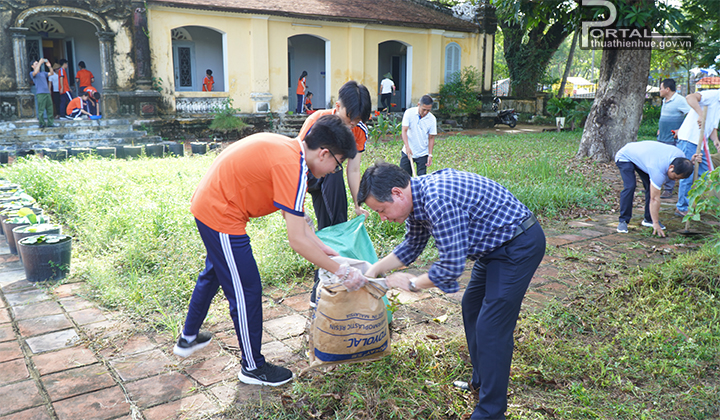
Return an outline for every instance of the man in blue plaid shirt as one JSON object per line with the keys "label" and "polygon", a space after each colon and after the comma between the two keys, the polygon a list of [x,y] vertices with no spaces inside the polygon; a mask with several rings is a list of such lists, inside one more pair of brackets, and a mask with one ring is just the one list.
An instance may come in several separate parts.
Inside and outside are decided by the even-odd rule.
{"label": "man in blue plaid shirt", "polygon": [[434,237],[439,256],[428,272],[419,276],[398,272],[387,276],[388,286],[414,292],[434,286],[449,294],[459,291],[458,278],[462,275],[467,259],[475,260],[470,280],[462,300],[464,327],[473,369],[472,379],[468,387],[477,391],[479,400],[470,419],[504,419],[507,406],[507,391],[513,347],[513,333],[525,292],[545,253],[545,236],[534,215],[505,188],[496,182],[476,174],[449,169],[440,170],[429,175],[412,178],[398,166],[382,162],[369,167],[362,176],[357,203],[364,203],[379,214],[381,219],[406,224],[406,234],[403,242],[390,254],[372,266],[364,275],[371,277],[411,264],[423,251],[430,236]]}

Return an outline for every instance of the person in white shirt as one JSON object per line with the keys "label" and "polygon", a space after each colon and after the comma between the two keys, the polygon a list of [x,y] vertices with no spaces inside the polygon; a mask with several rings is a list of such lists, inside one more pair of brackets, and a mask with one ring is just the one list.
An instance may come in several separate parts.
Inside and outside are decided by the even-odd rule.
{"label": "person in white shirt", "polygon": [[[60,107],[59,78],[58,74],[55,72],[48,78],[52,86],[51,91],[51,95],[54,108],[54,118],[57,119],[60,117]],[[60,67],[59,63],[55,63],[52,67],[54,71],[57,71]]]}
{"label": "person in white shirt", "polygon": [[395,85],[393,81],[390,73],[386,73],[380,85],[381,89],[381,104],[383,104],[385,112],[389,112],[391,107],[391,96],[395,94]]}
{"label": "person in white shirt", "polygon": [[[685,116],[691,109],[687,103],[685,97],[676,92],[676,83],[674,79],[670,78],[663,80],[660,85],[660,95],[663,99],[660,118],[658,124],[657,140],[663,143],[675,146],[677,143],[677,137],[676,133],[683,123]],[[661,198],[666,199],[671,198],[675,184],[675,180],[668,180],[663,187]]]}
{"label": "person in white shirt", "polygon": [[417,175],[425,175],[428,167],[432,164],[433,151],[437,129],[436,117],[429,111],[432,109],[433,99],[428,95],[423,95],[420,100],[417,107],[411,108],[405,111],[402,122],[402,139],[404,144],[401,155],[400,167],[408,173],[412,175],[412,170],[411,163],[408,156],[412,156],[412,159],[416,165],[417,171]]}

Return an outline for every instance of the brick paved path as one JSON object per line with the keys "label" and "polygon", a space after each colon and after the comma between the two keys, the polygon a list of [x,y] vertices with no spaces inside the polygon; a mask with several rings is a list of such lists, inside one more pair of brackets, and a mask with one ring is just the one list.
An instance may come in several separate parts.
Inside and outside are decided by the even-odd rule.
{"label": "brick paved path", "polygon": [[[120,313],[105,310],[83,297],[83,283],[64,284],[54,288],[39,287],[25,280],[22,266],[5,246],[0,251],[0,420],[89,419],[139,419],[194,418],[216,412],[231,404],[258,397],[262,387],[244,385],[238,381],[239,351],[234,332],[225,307],[219,309],[224,315],[219,322],[205,324],[216,336],[210,346],[185,360],[171,354],[175,337],[150,331],[140,331]],[[533,280],[522,311],[536,310],[552,299],[563,299],[577,286],[594,282],[613,283],[622,268],[658,263],[696,246],[678,241],[678,235],[665,239],[648,237],[646,228],[640,228],[636,217],[629,234],[616,234],[616,215],[598,215],[545,228],[548,239],[548,253]],[[303,349],[303,334],[308,317],[309,284],[288,291],[275,288],[265,290],[263,352],[269,360],[289,366],[296,372],[307,365]],[[394,314],[393,329],[394,341],[410,333],[425,333],[445,338],[462,333],[459,303],[464,290],[448,296],[434,289],[417,294],[401,292],[398,299],[405,304]],[[671,220],[672,204],[663,202],[663,219],[669,231],[680,228],[679,219]],[[467,269],[460,282],[465,286],[470,273]],[[448,315],[446,322],[431,322],[442,315]]]}

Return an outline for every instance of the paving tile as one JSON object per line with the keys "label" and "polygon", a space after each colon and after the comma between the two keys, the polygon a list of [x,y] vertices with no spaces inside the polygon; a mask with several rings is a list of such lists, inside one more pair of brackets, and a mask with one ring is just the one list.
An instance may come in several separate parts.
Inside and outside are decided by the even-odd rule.
{"label": "paving tile", "polygon": [[48,393],[52,401],[56,401],[114,386],[116,383],[105,366],[102,364],[99,363],[91,365],[67,370],[47,375],[41,377],[41,381]]}
{"label": "paving tile", "polygon": [[270,301],[264,304],[263,305],[263,320],[269,320],[289,315],[293,312],[287,306],[275,304]]}
{"label": "paving tile", "polygon": [[114,341],[107,347],[101,350],[99,353],[108,358],[120,356],[126,356],[151,350],[155,348],[163,348],[163,346],[154,343],[150,338],[143,334],[136,334],[130,337],[121,337]]}
{"label": "paving tile", "polygon": [[5,293],[5,296],[9,304],[14,307],[14,306],[25,305],[48,300],[52,300],[51,299],[50,295],[43,290],[37,289],[33,289],[15,293]]}
{"label": "paving tile", "polygon": [[[211,388],[210,391],[218,400],[222,406],[226,407],[235,402],[236,400],[237,389],[238,387],[236,384],[222,383]],[[241,386],[245,384],[240,383]]]}
{"label": "paving tile", "polygon": [[12,400],[12,404],[4,403],[0,405],[0,416],[20,411],[43,404],[43,400],[34,381],[29,380],[22,382],[0,387],[0,401],[6,402]]}
{"label": "paving tile", "polygon": [[273,341],[262,346],[261,350],[267,361],[270,361],[274,363],[283,363],[288,361],[292,359],[293,355],[293,350],[289,347],[280,341]]}
{"label": "paving tile", "polygon": [[4,362],[17,359],[23,358],[23,354],[21,349],[17,341],[10,341],[8,342],[0,343],[0,362]]}
{"label": "paving tile", "polygon": [[3,291],[7,291],[6,287],[12,286],[15,282],[25,281],[25,277],[26,278],[24,269],[17,269],[13,270],[4,270],[0,271],[0,285]]}
{"label": "paving tile", "polygon": [[207,386],[217,383],[224,380],[228,380],[234,378],[241,367],[238,359],[225,354],[225,356],[215,357],[203,362],[185,368],[186,373],[202,385]]}
{"label": "paving tile", "polygon": [[168,371],[168,366],[175,364],[174,361],[159,349],[155,349],[145,353],[140,353],[110,360],[110,363],[124,381],[132,381],[150,376],[153,376]]}
{"label": "paving tile", "polygon": [[20,334],[24,337],[30,337],[51,332],[71,328],[74,326],[64,314],[58,314],[56,315],[49,315],[37,318],[33,318],[19,321],[17,323]]}
{"label": "paving tile", "polygon": [[40,375],[44,375],[69,369],[85,366],[91,364],[96,363],[97,359],[93,353],[88,348],[77,346],[64,349],[58,351],[45,353],[38,355],[32,357],[33,362]]}
{"label": "paving tile", "polygon": [[310,298],[311,293],[305,293],[285,298],[282,303],[282,304],[287,306],[298,311],[304,311],[309,308]]}
{"label": "paving tile", "polygon": [[567,244],[571,242],[570,240],[557,237],[547,237],[546,240],[547,245],[552,246],[559,246]]}
{"label": "paving tile", "polygon": [[15,333],[12,324],[2,324],[4,325],[0,325],[0,342],[2,342],[11,341],[15,339]]}
{"label": "paving tile", "polygon": [[295,352],[305,348],[307,344],[307,338],[304,334],[303,336],[293,337],[282,341],[282,343],[289,347]]}
{"label": "paving tile", "polygon": [[39,317],[49,315],[61,314],[63,311],[58,302],[50,300],[43,302],[29,305],[17,306],[13,307],[12,310],[14,314],[15,320],[21,320]]}
{"label": "paving tile", "polygon": [[22,359],[17,359],[10,361],[0,363],[0,386],[7,383],[14,382],[30,378],[29,373],[26,366],[24,358]]}
{"label": "paving tile", "polygon": [[109,319],[107,320],[83,325],[81,328],[84,333],[88,335],[91,339],[98,340],[108,340],[113,339],[123,334],[132,329],[132,325],[122,321]]}
{"label": "paving tile", "polygon": [[148,420],[179,420],[199,418],[204,418],[218,411],[218,407],[212,401],[202,394],[197,394],[192,396],[175,401],[159,405],[143,411],[144,416]]}
{"label": "paving tile", "polygon": [[583,240],[587,239],[587,237],[578,235],[570,234],[565,234],[557,237],[557,238],[562,239],[568,240],[570,242],[574,242]]}
{"label": "paving tile", "polygon": [[394,289],[392,292],[397,294],[397,298],[401,304],[406,304],[414,302],[423,299],[428,298],[429,294],[427,290],[416,293],[406,291],[399,289]]}
{"label": "paving tile", "polygon": [[283,339],[299,335],[304,333],[306,324],[308,320],[304,317],[296,314],[279,318],[265,322],[264,323],[264,328],[273,336],[278,339]]}
{"label": "paving tile", "polygon": [[33,353],[40,353],[74,346],[79,341],[79,337],[74,329],[67,329],[69,330],[60,331],[47,334],[26,339],[26,342]]}
{"label": "paving tile", "polygon": [[588,237],[596,237],[605,235],[606,233],[591,229],[583,229],[578,232],[578,233],[583,236]]}
{"label": "paving tile", "polygon": [[100,309],[96,308],[88,308],[81,310],[77,311],[69,312],[69,315],[77,324],[82,325],[104,321],[108,320]]}
{"label": "paving tile", "polygon": [[44,406],[39,406],[41,407],[36,407],[5,416],[0,417],[0,420],[52,420],[52,418],[49,414]]}
{"label": "paving tile", "polygon": [[28,290],[32,290],[36,289],[35,283],[29,282],[23,278],[23,279],[8,283],[0,283],[0,287],[4,293],[15,293]]}
{"label": "paving tile", "polygon": [[59,301],[63,307],[66,311],[71,312],[89,308],[94,307],[93,303],[85,299],[75,296],[64,298],[60,298]]}
{"label": "paving tile", "polygon": [[0,324],[9,323],[12,321],[10,317],[10,315],[7,309],[0,308]]}
{"label": "paving tile", "polygon": [[57,298],[61,298],[70,297],[83,290],[85,286],[83,282],[77,282],[75,283],[69,283],[58,286],[54,288],[53,292]]}
{"label": "paving tile", "polygon": [[113,419],[117,417],[130,412],[130,405],[126,400],[125,395],[118,386],[78,396],[54,403],[53,406],[57,415],[59,420],[98,420]]}
{"label": "paving tile", "polygon": [[195,388],[195,384],[185,376],[177,372],[172,372],[156,376],[125,384],[125,387],[132,399],[139,407],[149,407],[172,400],[184,397],[192,393]]}

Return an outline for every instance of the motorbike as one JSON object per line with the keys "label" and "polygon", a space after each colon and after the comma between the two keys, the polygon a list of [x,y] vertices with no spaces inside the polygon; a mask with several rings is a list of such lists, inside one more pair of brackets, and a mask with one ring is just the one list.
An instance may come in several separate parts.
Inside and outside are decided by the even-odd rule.
{"label": "motorbike", "polygon": [[518,115],[514,109],[510,109],[500,110],[499,107],[501,103],[500,97],[493,98],[492,110],[497,114],[494,119],[494,124],[505,124],[512,128],[516,126],[518,119]]}

